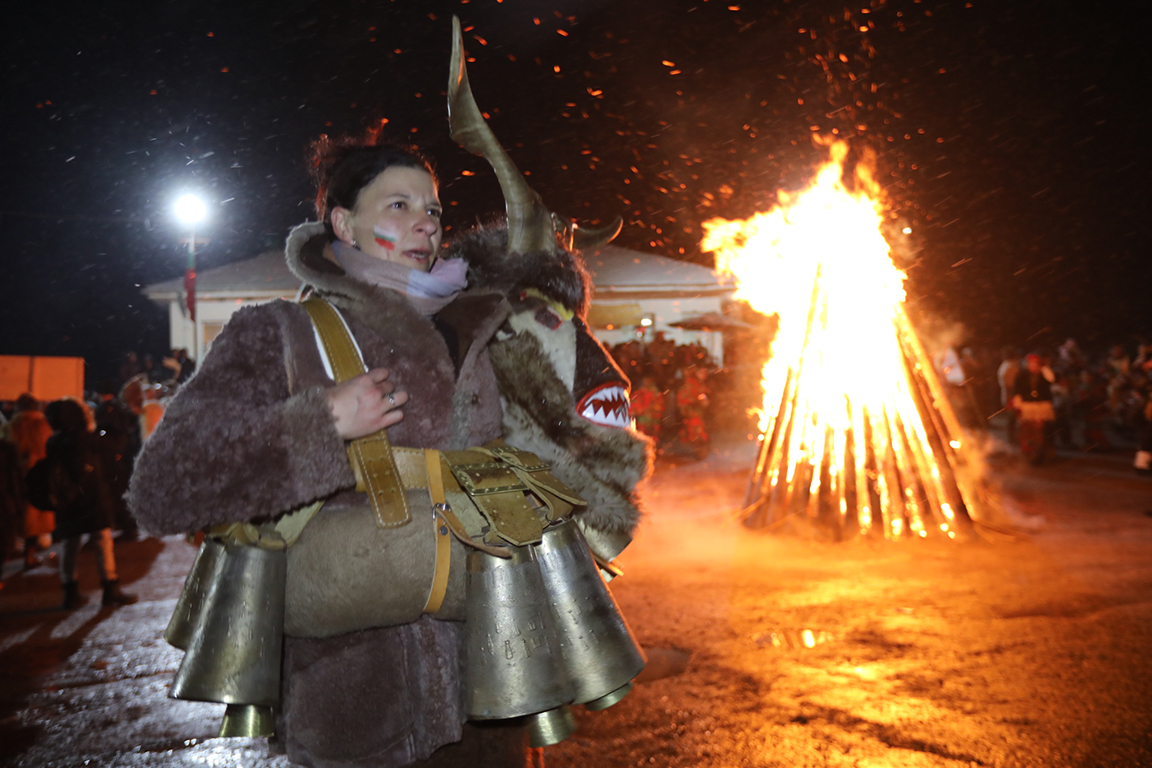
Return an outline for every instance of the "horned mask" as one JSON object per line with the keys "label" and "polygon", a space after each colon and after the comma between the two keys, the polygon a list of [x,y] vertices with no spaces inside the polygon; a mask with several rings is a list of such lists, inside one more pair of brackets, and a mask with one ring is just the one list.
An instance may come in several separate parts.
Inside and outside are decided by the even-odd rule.
{"label": "horned mask", "polygon": [[622,223],[619,218],[603,229],[586,228],[550,212],[498,143],[476,103],[469,84],[459,20],[454,18],[448,97],[451,135],[463,148],[486,159],[497,175],[505,200],[508,232],[482,227],[455,241],[450,251],[469,262],[469,283],[502,289],[513,310],[487,351],[501,389],[506,441],[551,463],[554,475],[578,490],[589,504],[579,519],[595,551],[609,560],[626,545],[640,515],[633,489],[651,469],[649,441],[631,429],[628,399],[629,382],[584,322],[592,283],[576,251],[603,246],[619,233]]}
{"label": "horned mask", "polygon": [[532,189],[496,139],[477,105],[471,90],[466,69],[462,35],[459,19],[453,16],[454,40],[448,87],[448,101],[451,137],[463,148],[486,159],[495,171],[505,200],[508,222],[508,247],[510,252],[523,254],[534,251],[552,252],[558,248],[581,250],[593,249],[611,241],[621,230],[622,220],[619,216],[609,225],[598,228],[580,227],[575,221],[550,212],[536,192]]}

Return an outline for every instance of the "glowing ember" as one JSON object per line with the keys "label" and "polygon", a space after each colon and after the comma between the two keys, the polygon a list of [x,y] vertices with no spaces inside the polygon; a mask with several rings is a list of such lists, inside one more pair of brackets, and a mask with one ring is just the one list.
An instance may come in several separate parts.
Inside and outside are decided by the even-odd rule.
{"label": "glowing ember", "polygon": [[843,184],[845,143],[830,145],[831,161],[821,166],[811,184],[798,194],[779,193],[780,206],[741,222],[716,219],[706,222],[702,249],[715,252],[717,270],[737,277],[738,295],[760,313],[779,317],[771,355],[762,372],[763,407],[759,409],[762,446],[746,502],[745,519],[750,525],[766,526],[795,513],[833,525],[839,533],[850,529],[853,521],[861,534],[880,524],[885,536],[925,536],[933,527],[953,537],[957,513],[972,513],[978,495],[961,452],[961,431],[904,311],[904,275],[892,262],[881,227],[883,219],[878,190],[865,164],[856,164],[853,190]]}

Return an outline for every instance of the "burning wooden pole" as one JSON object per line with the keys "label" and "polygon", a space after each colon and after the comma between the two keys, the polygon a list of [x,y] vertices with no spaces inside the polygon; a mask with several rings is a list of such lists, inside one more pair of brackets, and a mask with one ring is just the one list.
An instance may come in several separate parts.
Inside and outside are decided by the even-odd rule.
{"label": "burning wooden pole", "polygon": [[717,268],[737,276],[738,294],[758,311],[779,316],[771,356],[763,368],[760,449],[748,484],[741,516],[747,526],[771,529],[800,518],[832,531],[836,539],[877,532],[885,537],[927,536],[934,531],[954,538],[958,527],[983,514],[987,499],[965,437],[904,308],[903,275],[892,262],[881,229],[882,215],[868,170],[857,166],[855,190],[847,190],[842,179],[846,145],[831,145],[832,161],[821,167],[810,186],[794,196],[781,192],[779,207],[745,221],[707,221],[704,249],[716,252]]}

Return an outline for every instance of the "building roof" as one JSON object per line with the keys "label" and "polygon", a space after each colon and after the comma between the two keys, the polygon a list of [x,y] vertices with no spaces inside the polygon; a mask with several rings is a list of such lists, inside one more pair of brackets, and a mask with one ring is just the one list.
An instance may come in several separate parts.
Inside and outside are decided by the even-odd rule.
{"label": "building roof", "polygon": [[[600,298],[653,296],[672,297],[728,293],[733,286],[706,267],[651,254],[608,245],[584,254],[587,267],[592,276],[595,295]],[[196,288],[199,298],[271,298],[294,295],[300,287],[300,280],[288,270],[282,250],[271,250],[249,259],[198,272],[196,278]],[[183,276],[145,286],[142,291],[153,301],[177,300],[183,293]]]}
{"label": "building roof", "polygon": [[[200,298],[217,297],[221,298],[243,296],[273,298],[296,294],[302,282],[288,270],[283,250],[271,250],[252,258],[197,272],[196,279],[196,292]],[[180,297],[184,289],[182,276],[177,278],[148,285],[143,288],[144,295],[155,301],[170,300]]]}
{"label": "building roof", "polygon": [[611,245],[584,253],[586,265],[593,278],[596,294],[603,297],[608,294],[629,295],[673,292],[678,294],[693,295],[730,292],[734,286],[707,267],[654,254],[635,251]]}

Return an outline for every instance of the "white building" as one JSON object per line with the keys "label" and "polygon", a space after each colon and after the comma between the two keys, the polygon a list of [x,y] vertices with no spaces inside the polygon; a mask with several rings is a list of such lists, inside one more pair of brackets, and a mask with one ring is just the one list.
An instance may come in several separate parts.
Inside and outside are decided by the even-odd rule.
{"label": "white building", "polygon": [[[708,268],[656,255],[609,245],[584,254],[587,266],[593,278],[594,291],[588,323],[600,340],[609,345],[662,331],[678,344],[701,342],[719,363],[722,359],[722,341],[720,332],[683,330],[669,325],[710,313],[721,313],[723,303],[734,294],[734,285]],[[151,300],[168,308],[171,348],[186,348],[197,360],[235,311],[245,305],[262,303],[278,298],[294,300],[302,284],[287,268],[283,251],[268,251],[254,258],[199,272],[196,284],[196,323],[191,322],[186,309],[182,277],[145,286],[143,292]]]}
{"label": "white building", "polygon": [[719,364],[723,361],[722,334],[716,331],[694,331],[677,328],[673,324],[708,314],[719,314],[736,290],[732,279],[723,280],[712,270],[702,266],[661,256],[609,245],[584,254],[586,265],[593,278],[594,292],[587,322],[602,342],[611,345],[637,338],[641,331],[648,340],[654,331],[661,331],[678,344],[701,343]]}

